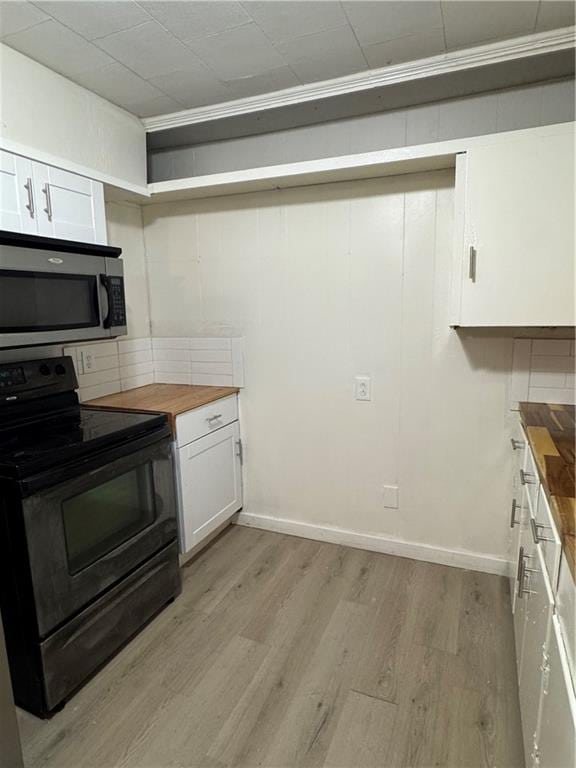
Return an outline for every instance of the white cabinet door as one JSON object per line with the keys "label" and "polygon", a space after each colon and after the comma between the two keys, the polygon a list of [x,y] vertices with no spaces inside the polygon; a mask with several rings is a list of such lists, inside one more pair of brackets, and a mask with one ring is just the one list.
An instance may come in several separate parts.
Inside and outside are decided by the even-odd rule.
{"label": "white cabinet door", "polygon": [[558,622],[554,616],[547,664],[545,668],[540,725],[537,740],[537,752],[539,760],[539,768],[573,768],[576,764],[576,699]]}
{"label": "white cabinet door", "polygon": [[549,641],[553,609],[553,597],[545,571],[544,563],[539,546],[535,546],[525,561],[524,569],[523,599],[527,601],[526,620],[521,672],[519,679],[519,696],[524,742],[525,757],[527,765],[531,765],[535,751],[535,743],[542,686],[542,668]]}
{"label": "white cabinet door", "polygon": [[525,593],[525,585],[524,566],[532,554],[531,550],[533,546],[531,532],[528,523],[528,514],[523,514],[519,545],[519,549],[516,564],[514,615],[514,629],[518,678],[520,682],[523,666],[524,649],[528,599]]}
{"label": "white cabinet door", "polygon": [[35,207],[33,182],[32,177],[32,164],[30,160],[4,151],[0,151],[0,229],[24,233],[37,233],[37,211]]}
{"label": "white cabinet door", "polygon": [[180,501],[180,534],[181,552],[186,553],[242,507],[242,491],[239,423],[234,422],[177,450],[178,462]]}
{"label": "white cabinet door", "polygon": [[72,173],[38,163],[32,163],[33,176],[38,212],[38,233],[50,237],[103,244],[107,244],[103,188],[102,184]]}
{"label": "white cabinet door", "polygon": [[459,199],[464,195],[464,203],[459,209],[464,215],[463,227],[457,222],[456,259],[455,289],[460,293],[454,301],[453,325],[474,327],[495,326],[574,326],[574,137],[568,127],[543,136],[518,139],[471,148],[467,153],[465,173],[458,173],[456,193]]}

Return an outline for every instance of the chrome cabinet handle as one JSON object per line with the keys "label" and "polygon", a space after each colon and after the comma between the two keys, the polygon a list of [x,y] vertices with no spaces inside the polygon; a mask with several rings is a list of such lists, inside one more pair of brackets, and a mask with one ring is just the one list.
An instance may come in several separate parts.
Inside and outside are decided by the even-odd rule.
{"label": "chrome cabinet handle", "polygon": [[206,418],[206,420],[209,424],[212,423],[212,422],[222,418],[222,416],[221,414],[217,414]]}
{"label": "chrome cabinet handle", "polygon": [[35,208],[33,195],[32,180],[29,176],[25,185],[24,183],[24,188],[26,189],[28,198],[28,202],[25,207],[28,209],[31,218],[33,219],[35,215]]}
{"label": "chrome cabinet handle", "polygon": [[471,245],[469,248],[469,278],[472,282],[476,282],[477,251],[475,247]]}
{"label": "chrome cabinet handle", "polygon": [[535,594],[532,590],[526,588],[525,585],[526,573],[532,573],[537,572],[536,570],[527,568],[524,560],[530,558],[524,554],[524,548],[520,546],[519,555],[518,569],[517,573],[518,587],[517,594],[518,598],[522,598],[526,595]]}
{"label": "chrome cabinet handle", "polygon": [[524,595],[524,581],[525,577],[524,570],[525,565],[524,562],[524,551],[523,547],[520,547],[519,554],[517,577],[518,584],[517,595],[518,598],[522,598]]}
{"label": "chrome cabinet handle", "polygon": [[511,441],[512,449],[515,451],[524,448],[525,444],[523,441],[512,438],[511,437]]}
{"label": "chrome cabinet handle", "polygon": [[519,469],[521,485],[525,485],[534,484],[533,480],[527,479],[535,476],[532,473],[524,471],[523,469]]}
{"label": "chrome cabinet handle", "polygon": [[520,521],[516,519],[516,511],[519,507],[519,506],[515,497],[512,501],[511,511],[510,524],[510,528],[512,528],[516,525],[519,525]]}
{"label": "chrome cabinet handle", "polygon": [[530,520],[530,524],[533,538],[535,545],[543,541],[546,542],[554,542],[554,538],[548,538],[540,535],[538,529],[544,529],[548,527],[540,523],[536,523],[536,522],[531,516]]}
{"label": "chrome cabinet handle", "polygon": [[47,215],[49,221],[51,222],[53,216],[51,196],[50,191],[50,187],[49,183],[46,183],[43,188],[43,192],[46,198],[46,206],[44,210]]}

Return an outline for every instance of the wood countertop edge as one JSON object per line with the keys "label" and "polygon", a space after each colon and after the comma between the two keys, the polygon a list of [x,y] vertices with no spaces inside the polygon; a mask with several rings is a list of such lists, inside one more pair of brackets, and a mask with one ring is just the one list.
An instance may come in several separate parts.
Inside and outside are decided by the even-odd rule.
{"label": "wood countertop edge", "polygon": [[222,399],[239,394],[239,387],[224,387],[180,384],[176,385],[164,384],[150,384],[144,386],[105,396],[84,402],[83,405],[88,407],[142,413],[151,413],[167,415],[173,434],[176,430],[176,420],[178,416]]}
{"label": "wood countertop edge", "polygon": [[[559,456],[560,454],[547,428],[540,425],[532,425],[527,423],[527,410],[521,406],[535,407],[539,405],[552,411],[559,410],[563,406],[531,403],[520,403],[520,418],[536,463],[540,481],[545,493],[561,542],[561,547],[574,583],[576,583],[576,497],[556,494],[551,492],[546,474],[545,456]],[[548,434],[546,440],[546,451],[543,450],[542,441],[542,433],[544,429]]]}

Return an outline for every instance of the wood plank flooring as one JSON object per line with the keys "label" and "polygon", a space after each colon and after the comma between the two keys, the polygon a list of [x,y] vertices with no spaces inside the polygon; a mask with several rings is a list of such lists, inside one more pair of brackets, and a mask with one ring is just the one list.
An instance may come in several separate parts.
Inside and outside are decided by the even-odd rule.
{"label": "wood plank flooring", "polygon": [[234,526],[184,569],[184,592],[49,722],[19,712],[26,766],[122,768],[292,768],[385,768],[477,767],[521,768],[523,761],[512,628],[507,581],[503,578]]}

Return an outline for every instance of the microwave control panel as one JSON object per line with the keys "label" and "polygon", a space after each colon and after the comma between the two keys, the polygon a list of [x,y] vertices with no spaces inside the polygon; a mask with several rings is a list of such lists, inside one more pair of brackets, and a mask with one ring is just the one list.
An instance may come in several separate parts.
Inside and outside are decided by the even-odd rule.
{"label": "microwave control panel", "polygon": [[109,278],[110,289],[109,293],[110,309],[109,314],[111,326],[126,326],[126,310],[124,290],[124,281],[123,277],[116,277],[114,276]]}

